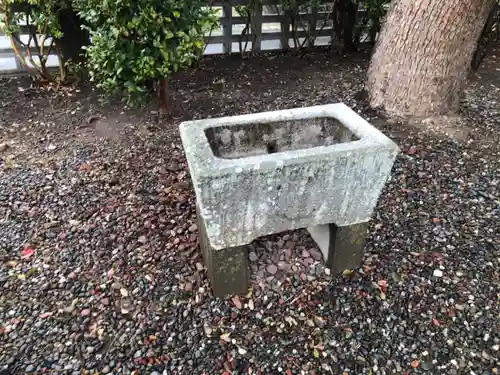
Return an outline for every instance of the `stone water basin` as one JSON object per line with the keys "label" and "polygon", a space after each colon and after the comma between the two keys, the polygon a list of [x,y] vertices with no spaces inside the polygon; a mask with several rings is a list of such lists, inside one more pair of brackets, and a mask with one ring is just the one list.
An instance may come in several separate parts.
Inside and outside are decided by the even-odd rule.
{"label": "stone water basin", "polygon": [[370,218],[382,189],[388,178],[398,151],[396,144],[343,103],[327,105],[183,122],[180,126],[180,132],[186,155],[201,218],[205,224],[206,237],[214,250],[239,246],[248,244],[258,237],[293,229],[308,227],[316,242],[321,241],[314,229],[332,223],[340,227],[367,222]]}

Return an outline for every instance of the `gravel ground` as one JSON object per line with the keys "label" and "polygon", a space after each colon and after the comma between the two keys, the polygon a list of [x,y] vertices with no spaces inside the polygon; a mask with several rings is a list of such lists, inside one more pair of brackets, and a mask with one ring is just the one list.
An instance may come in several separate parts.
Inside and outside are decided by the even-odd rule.
{"label": "gravel ground", "polygon": [[[245,61],[233,58],[203,60],[200,70],[181,74],[172,81],[172,119],[158,118],[152,107],[142,111],[123,110],[118,104],[101,105],[90,90],[31,88],[25,79],[0,79],[0,367],[0,374],[279,374],[497,374],[500,370],[499,300],[500,240],[500,115],[498,61],[493,58],[473,80],[463,101],[461,118],[409,124],[383,120],[368,110],[359,96],[368,57],[363,54],[341,61],[319,52],[304,58],[282,55]],[[213,298],[198,248],[194,198],[176,126],[184,119],[329,103],[343,101],[357,109],[398,143],[402,150],[372,221],[362,268],[333,277],[323,266],[320,252],[304,231],[285,233],[256,240],[250,257],[252,285],[247,295],[223,300]]]}

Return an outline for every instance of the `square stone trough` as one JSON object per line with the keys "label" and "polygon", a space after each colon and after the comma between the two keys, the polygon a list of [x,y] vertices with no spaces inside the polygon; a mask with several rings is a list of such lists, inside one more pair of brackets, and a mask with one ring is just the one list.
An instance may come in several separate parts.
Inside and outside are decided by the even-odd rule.
{"label": "square stone trough", "polygon": [[399,149],[396,144],[343,103],[311,107],[183,122],[179,128],[196,196],[200,244],[214,293],[218,296],[245,293],[248,287],[248,270],[247,257],[248,245],[258,237],[306,227],[323,254],[326,263],[335,273],[360,266],[367,226],[380,194],[388,178]]}

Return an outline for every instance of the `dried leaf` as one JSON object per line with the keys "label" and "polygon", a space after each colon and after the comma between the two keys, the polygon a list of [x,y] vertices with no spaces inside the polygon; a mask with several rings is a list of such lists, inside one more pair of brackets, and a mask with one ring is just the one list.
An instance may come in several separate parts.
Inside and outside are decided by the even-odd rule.
{"label": "dried leaf", "polygon": [[363,265],[363,271],[366,273],[370,272],[371,270],[375,268],[376,267],[371,267],[367,265]]}
{"label": "dried leaf", "polygon": [[380,298],[381,300],[385,300],[386,298],[386,294],[384,292],[380,292]]}
{"label": "dried leaf", "polygon": [[444,261],[444,257],[442,253],[436,252],[432,252],[431,255],[433,258],[434,259],[438,261],[440,263],[442,263]]}
{"label": "dried leaf", "polygon": [[285,375],[293,375],[292,371],[289,369],[287,369],[285,373],[287,374]]}
{"label": "dried leaf", "polygon": [[22,259],[26,259],[34,255],[34,249],[33,249],[29,247],[23,250],[22,249],[21,256]]}
{"label": "dried leaf", "polygon": [[320,354],[318,350],[315,348],[313,352],[313,356],[316,358],[319,358]]}
{"label": "dried leaf", "polygon": [[233,297],[232,296],[232,301],[236,308],[240,309],[242,308],[242,304],[238,296],[237,295]]}
{"label": "dried leaf", "polygon": [[248,291],[246,295],[246,297],[247,299],[252,297],[253,292],[253,288],[251,285],[248,289]]}
{"label": "dried leaf", "polygon": [[419,367],[420,361],[418,360],[413,360],[411,363],[411,367],[415,369]]}
{"label": "dried leaf", "polygon": [[432,323],[436,326],[441,326],[441,323],[436,318],[432,318]]}
{"label": "dried leaf", "polygon": [[342,275],[347,276],[348,276],[352,275],[354,271],[352,270],[347,269],[343,271],[342,274]]}
{"label": "dried leaf", "polygon": [[38,270],[36,267],[31,267],[26,273],[26,277],[30,277],[36,274]]}
{"label": "dried leaf", "polygon": [[209,337],[210,337],[213,331],[211,327],[206,324],[205,323],[204,328],[205,334]]}
{"label": "dried leaf", "polygon": [[47,318],[53,315],[53,313],[51,312],[45,312],[47,313],[43,313],[38,316],[42,319],[43,319]]}
{"label": "dried leaf", "polygon": [[231,333],[229,331],[228,333],[224,333],[220,336],[220,340],[227,342],[230,342],[231,341],[230,338]]}
{"label": "dried leaf", "polygon": [[17,266],[18,264],[18,262],[14,260],[10,260],[6,262],[6,265],[11,268],[13,268]]}
{"label": "dried leaf", "polygon": [[247,352],[247,350],[241,347],[238,347],[238,353],[241,355],[245,355]]}
{"label": "dried leaf", "polygon": [[383,289],[387,287],[387,280],[379,280],[378,282],[378,286],[381,288],[383,288]]}
{"label": "dried leaf", "polygon": [[111,268],[109,271],[108,269],[107,276],[110,280],[114,275],[115,271],[114,268]]}
{"label": "dried leaf", "polygon": [[80,165],[78,169],[80,170],[78,171],[86,171],[90,170],[90,165],[86,163],[84,163]]}

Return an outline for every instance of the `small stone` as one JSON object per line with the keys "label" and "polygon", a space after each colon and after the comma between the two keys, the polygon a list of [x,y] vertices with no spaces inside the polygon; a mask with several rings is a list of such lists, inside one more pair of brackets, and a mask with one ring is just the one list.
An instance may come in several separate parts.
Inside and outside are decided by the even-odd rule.
{"label": "small stone", "polygon": [[321,261],[323,257],[321,251],[318,250],[318,249],[312,248],[314,249],[309,249],[310,256],[315,260],[317,261]]}
{"label": "small stone", "polygon": [[0,152],[2,152],[8,149],[9,148],[9,144],[5,142],[1,142],[3,143],[0,143]]}
{"label": "small stone", "polygon": [[29,372],[33,372],[35,369],[36,368],[32,365],[28,365],[30,366],[27,366],[25,370],[29,373]]}
{"label": "small stone", "polygon": [[278,268],[286,272],[290,269],[290,264],[284,261],[279,261],[278,264]]}
{"label": "small stone", "polygon": [[408,150],[408,152],[407,150],[408,155],[415,155],[417,152],[417,148],[415,146],[411,146]]}
{"label": "small stone", "polygon": [[276,274],[276,273],[278,270],[277,266],[273,264],[269,264],[271,265],[268,265],[266,269],[267,269],[268,272],[272,275]]}
{"label": "small stone", "polygon": [[302,263],[307,266],[309,266],[314,263],[314,259],[310,257],[303,259]]}
{"label": "small stone", "polygon": [[433,273],[433,276],[437,277],[441,277],[443,276],[443,272],[439,269],[435,269]]}
{"label": "small stone", "polygon": [[257,254],[254,252],[250,252],[249,255],[249,260],[253,262],[257,260],[258,258]]}
{"label": "small stone", "polygon": [[302,252],[302,257],[304,258],[308,258],[310,257],[310,253],[306,250],[304,249]]}
{"label": "small stone", "polygon": [[189,232],[196,232],[197,230],[198,229],[196,224],[193,224],[188,228]]}
{"label": "small stone", "polygon": [[92,124],[96,122],[100,119],[100,117],[96,115],[92,115],[87,118],[87,124]]}
{"label": "small stone", "polygon": [[433,362],[427,361],[423,361],[421,364],[422,369],[428,371],[426,370],[431,370],[433,366],[432,363]]}
{"label": "small stone", "polygon": [[325,319],[322,318],[318,316],[314,316],[314,322],[319,328],[323,328],[324,327],[326,322]]}
{"label": "small stone", "polygon": [[147,239],[146,236],[141,236],[138,238],[138,242],[142,243],[143,244],[147,243]]}
{"label": "small stone", "polygon": [[83,309],[80,314],[82,316],[86,316],[90,315],[90,309]]}

